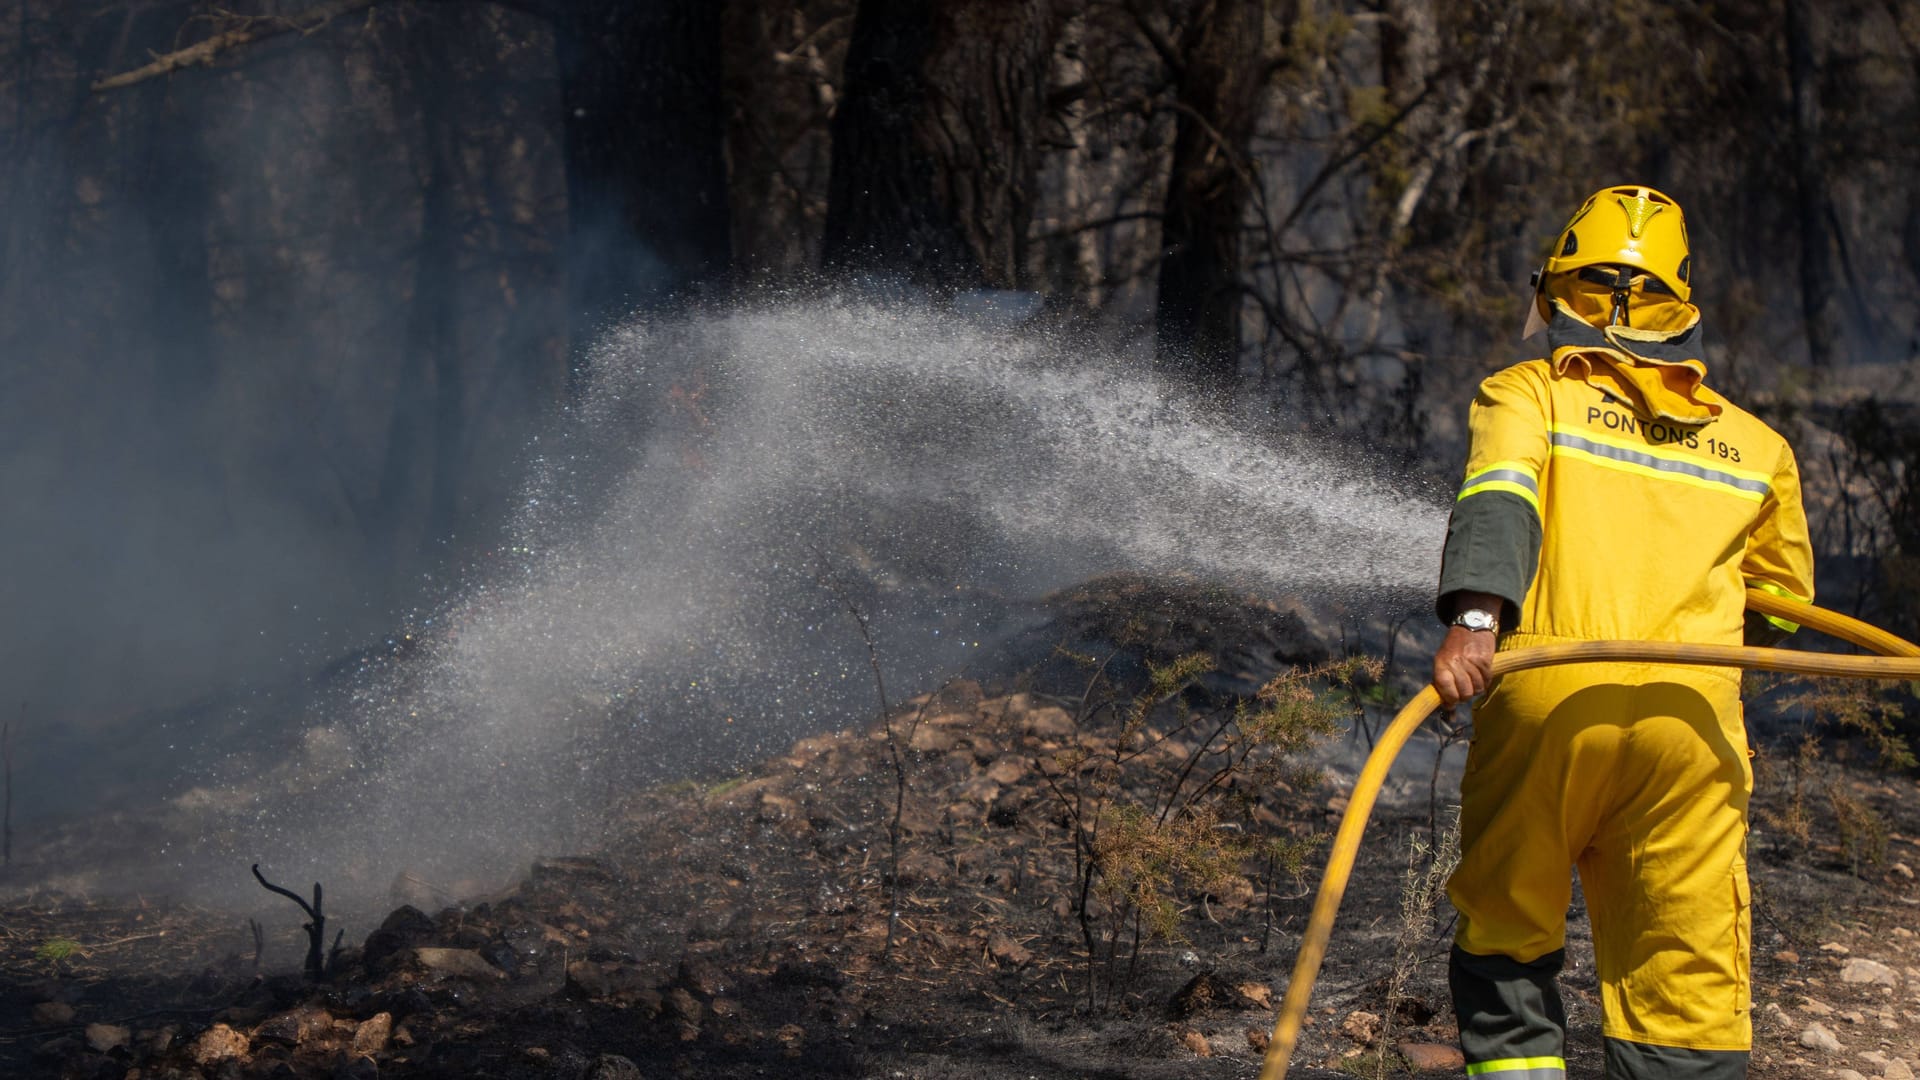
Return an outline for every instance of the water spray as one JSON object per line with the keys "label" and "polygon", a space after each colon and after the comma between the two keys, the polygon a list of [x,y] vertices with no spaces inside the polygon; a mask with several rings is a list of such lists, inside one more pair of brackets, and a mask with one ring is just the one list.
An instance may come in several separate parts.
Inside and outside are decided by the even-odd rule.
{"label": "water spray", "polygon": [[[1635,662],[1730,667],[1828,677],[1887,679],[1920,679],[1920,646],[1848,616],[1755,590],[1747,591],[1748,609],[1792,621],[1875,652],[1880,656],[1847,656],[1774,649],[1698,645],[1664,642],[1601,641],[1534,647],[1495,654],[1492,675],[1570,663]],[[1339,826],[1259,1076],[1260,1080],[1281,1080],[1286,1075],[1367,821],[1390,767],[1409,738],[1440,704],[1439,691],[1429,685],[1402,709],[1382,733],[1355,783]]]}
{"label": "water spray", "polygon": [[860,723],[869,711],[869,656],[846,624],[843,599],[869,615],[889,685],[924,685],[957,671],[1024,663],[1028,639],[1052,617],[1042,598],[1101,574],[1177,577],[1270,596],[1309,595],[1364,613],[1409,601],[1434,579],[1446,515],[1443,495],[1398,475],[1363,451],[1304,436],[1271,414],[1210,411],[1141,369],[1141,359],[1042,324],[1006,296],[980,300],[1008,319],[930,310],[923,304],[833,296],[777,297],[622,326],[595,347],[578,402],[529,448],[531,479],[504,542],[445,607],[416,617],[405,657],[352,682],[349,701],[317,715],[328,731],[300,746],[282,774],[237,761],[206,786],[243,783],[264,794],[207,836],[235,836],[226,860],[276,852],[286,874],[324,876],[340,901],[382,890],[402,872],[478,892],[510,877],[530,854],[594,844],[619,798],[655,782],[745,767],[801,737]]}

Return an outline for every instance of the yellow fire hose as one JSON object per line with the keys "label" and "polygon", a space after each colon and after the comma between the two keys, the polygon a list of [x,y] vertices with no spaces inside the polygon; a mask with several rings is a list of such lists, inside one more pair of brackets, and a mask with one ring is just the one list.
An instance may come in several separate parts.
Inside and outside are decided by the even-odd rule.
{"label": "yellow fire hose", "polygon": [[[1598,662],[1642,662],[1733,667],[1821,676],[1920,680],[1920,646],[1850,617],[1751,589],[1746,595],[1750,610],[1792,621],[1882,655],[1848,656],[1773,649],[1624,641],[1582,642],[1498,652],[1492,662],[1493,675],[1560,664]],[[1355,783],[1339,826],[1259,1076],[1261,1080],[1283,1080],[1306,1015],[1312,988],[1318,973],[1371,810],[1392,763],[1412,734],[1439,705],[1439,693],[1429,685],[1400,711],[1379,738]]]}

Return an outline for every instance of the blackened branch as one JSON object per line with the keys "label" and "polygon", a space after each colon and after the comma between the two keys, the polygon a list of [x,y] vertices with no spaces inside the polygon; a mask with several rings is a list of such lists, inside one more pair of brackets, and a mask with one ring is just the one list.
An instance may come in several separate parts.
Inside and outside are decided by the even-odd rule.
{"label": "blackened branch", "polygon": [[311,904],[291,890],[275,885],[263,877],[257,864],[253,864],[252,873],[265,889],[294,901],[311,920],[303,926],[309,937],[309,948],[305,964],[305,969],[309,977],[317,981],[323,978],[325,971],[324,937],[325,919],[323,912],[323,897],[321,884],[316,882],[313,887],[313,900]]}

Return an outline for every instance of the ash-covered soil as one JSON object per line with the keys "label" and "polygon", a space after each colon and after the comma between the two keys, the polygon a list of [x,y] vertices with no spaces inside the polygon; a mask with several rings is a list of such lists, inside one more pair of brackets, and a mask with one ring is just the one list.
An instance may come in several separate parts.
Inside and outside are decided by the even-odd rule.
{"label": "ash-covered soil", "polygon": [[[1071,825],[1090,789],[1072,776],[1111,760],[1107,791],[1147,806],[1210,759],[1179,717],[1223,715],[1229,689],[1194,686],[1128,734],[1124,699],[1105,709],[1044,679],[1018,691],[958,680],[902,704],[870,728],[809,737],[742,776],[641,791],[617,808],[599,849],[540,859],[506,892],[390,912],[374,929],[355,924],[319,981],[297,972],[306,942],[293,904],[257,937],[241,917],[144,896],[97,897],[19,883],[0,917],[0,1076],[93,1078],[628,1077],[1252,1077],[1318,880],[1319,854],[1301,877],[1256,860],[1202,888],[1171,879],[1179,935],[1140,937],[1086,881]],[[1920,1065],[1920,783],[1826,758],[1812,762],[1763,747],[1753,849],[1756,1077],[1907,1077]],[[1353,879],[1293,1076],[1460,1075],[1443,971],[1451,918],[1443,896],[1423,904],[1431,842],[1462,747],[1438,756],[1433,742],[1397,773]],[[1365,736],[1336,735],[1325,778],[1213,791],[1240,812],[1215,824],[1278,838],[1322,838],[1333,828]],[[1583,910],[1575,909],[1565,991],[1574,1028],[1570,1073],[1598,1077],[1598,1005]],[[1136,656],[1160,662],[1190,646],[1249,641],[1250,629],[1215,625],[1201,642],[1190,620],[1175,620],[1184,641]],[[1871,808],[1842,846],[1822,807]],[[1350,699],[1356,716],[1377,724],[1392,694],[1376,687]],[[1814,823],[1804,841],[1771,826],[1797,809]],[[1220,665],[1245,682],[1246,657]],[[1267,626],[1266,658],[1285,634]]]}

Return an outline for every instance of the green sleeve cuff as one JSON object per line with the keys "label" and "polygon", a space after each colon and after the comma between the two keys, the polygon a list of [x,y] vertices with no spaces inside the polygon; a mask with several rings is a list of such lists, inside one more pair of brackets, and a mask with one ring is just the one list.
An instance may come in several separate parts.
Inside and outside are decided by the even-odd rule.
{"label": "green sleeve cuff", "polygon": [[1505,490],[1483,490],[1457,501],[1449,522],[1435,612],[1444,622],[1450,615],[1446,598],[1458,591],[1477,591],[1499,596],[1506,602],[1501,617],[1503,628],[1517,624],[1519,610],[1537,570],[1542,534],[1540,518],[1530,501]]}

